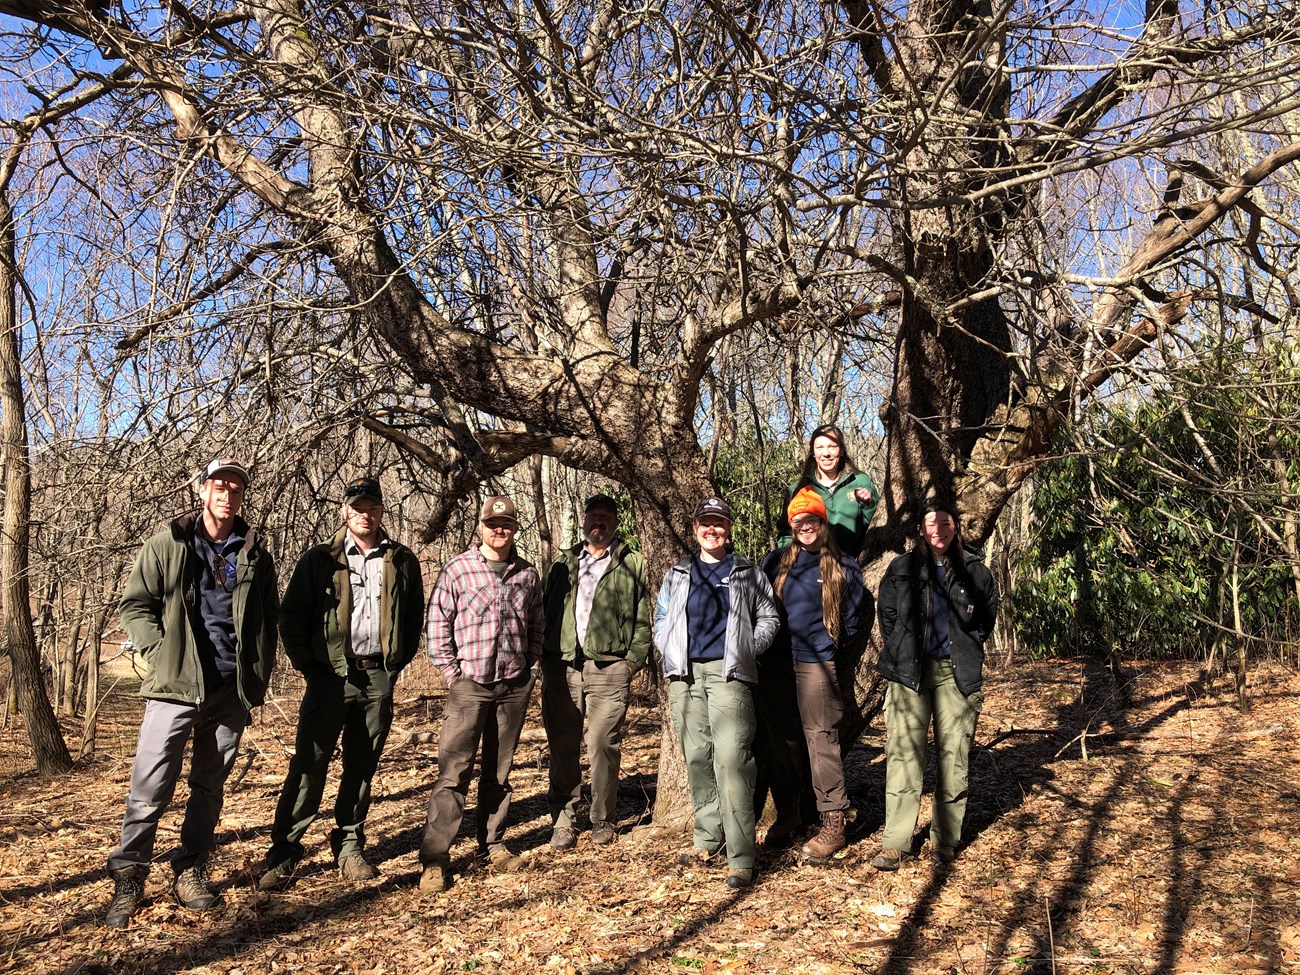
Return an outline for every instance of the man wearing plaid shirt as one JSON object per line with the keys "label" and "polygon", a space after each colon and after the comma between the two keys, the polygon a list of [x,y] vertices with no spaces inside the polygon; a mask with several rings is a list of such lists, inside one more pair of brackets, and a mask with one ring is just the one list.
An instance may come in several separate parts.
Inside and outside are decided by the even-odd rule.
{"label": "man wearing plaid shirt", "polygon": [[509,777],[542,651],[544,623],[539,572],[517,553],[514,542],[518,527],[516,507],[508,497],[495,496],[484,503],[478,530],[481,544],[451,559],[440,572],[429,604],[427,622],[428,652],[449,686],[439,744],[439,774],[432,791],[419,855],[423,870],[419,886],[424,893],[446,890],[450,879],[450,848],[459,830],[475,758],[481,741],[477,836],[480,854],[486,854],[490,868],[504,873],[519,869],[523,862],[502,843],[511,794]]}

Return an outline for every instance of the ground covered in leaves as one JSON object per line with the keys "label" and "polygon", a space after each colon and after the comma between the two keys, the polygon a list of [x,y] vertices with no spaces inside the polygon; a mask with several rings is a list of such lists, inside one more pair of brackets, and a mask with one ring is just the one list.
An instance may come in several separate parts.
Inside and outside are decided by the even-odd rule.
{"label": "ground covered in leaves", "polygon": [[[681,868],[676,857],[685,840],[648,824],[657,767],[659,721],[649,699],[637,709],[625,753],[619,841],[609,848],[593,847],[585,833],[574,852],[552,852],[545,806],[546,750],[536,702],[518,756],[509,844],[529,861],[526,873],[495,876],[473,861],[472,808],[457,848],[457,881],[450,891],[428,898],[417,891],[416,847],[435,764],[441,685],[421,660],[398,686],[398,715],[379,776],[368,833],[380,880],[358,886],[340,881],[330,866],[326,820],[313,827],[301,877],[288,893],[267,896],[252,889],[292,741],[298,687],[284,676],[250,728],[228,794],[215,876],[225,893],[225,909],[200,917],[172,902],[166,864],[154,867],[146,906],[127,930],[109,931],[99,923],[112,890],[102,868],[117,833],[142,703],[129,695],[130,676],[114,685],[102,709],[97,751],[62,779],[41,782],[30,770],[20,721],[10,720],[0,739],[0,973],[357,973],[714,973],[1269,972],[1300,968],[1300,677],[1274,666],[1251,673],[1249,711],[1241,711],[1232,686],[1206,686],[1190,667],[1137,666],[1125,692],[1105,669],[1080,661],[1015,666],[991,673],[977,741],[965,848],[951,869],[937,869],[923,856],[892,876],[870,869],[883,814],[883,733],[874,726],[849,757],[850,790],[860,811],[855,842],[827,867],[802,866],[789,853],[765,853],[753,888],[729,892],[719,872]],[[176,841],[183,784],[158,837],[161,858]]]}

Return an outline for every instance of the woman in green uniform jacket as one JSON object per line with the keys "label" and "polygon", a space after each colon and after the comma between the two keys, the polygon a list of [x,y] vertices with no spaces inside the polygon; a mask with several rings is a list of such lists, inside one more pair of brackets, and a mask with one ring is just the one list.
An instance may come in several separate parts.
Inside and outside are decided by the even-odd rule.
{"label": "woman in green uniform jacket", "polygon": [[790,544],[791,532],[786,511],[792,498],[802,488],[809,487],[820,496],[826,508],[828,522],[840,551],[857,560],[860,556],[867,529],[872,519],[879,497],[876,487],[871,478],[854,464],[845,445],[843,432],[834,424],[824,424],[814,429],[809,440],[809,447],[801,475],[787,486],[778,523],[778,548]]}

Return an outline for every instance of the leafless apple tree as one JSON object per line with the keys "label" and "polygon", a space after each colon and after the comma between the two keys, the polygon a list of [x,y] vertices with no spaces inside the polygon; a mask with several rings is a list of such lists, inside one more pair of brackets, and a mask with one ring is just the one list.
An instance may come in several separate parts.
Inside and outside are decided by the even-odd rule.
{"label": "leafless apple tree", "polygon": [[[257,398],[267,446],[287,471],[329,417],[393,442],[430,498],[429,537],[476,486],[539,454],[627,486],[651,565],[660,571],[684,547],[689,508],[712,484],[707,449],[730,420],[719,399],[775,404],[755,424],[789,438],[813,415],[865,420],[883,440],[884,517],[868,542],[868,563],[878,566],[911,535],[913,502],[931,491],[956,496],[975,539],[987,538],[1001,509],[1048,454],[1082,400],[1123,386],[1160,359],[1157,340],[1206,321],[1205,307],[1227,308],[1230,329],[1281,319],[1291,261],[1290,164],[1300,155],[1291,70],[1300,17],[1291,4],[1255,0],[1184,7],[1174,0],[1153,0],[1131,21],[1084,3],[966,2],[631,6],[608,0],[568,4],[234,2],[149,5],[0,0],[13,60],[7,79],[42,98],[96,84],[113,89],[77,115],[101,140],[78,156],[131,177],[97,190],[154,232],[128,253],[135,288],[115,293],[116,370],[157,379],[131,391],[161,404],[220,388],[208,411]],[[1216,276],[1217,252],[1257,253],[1248,296],[1239,276]],[[196,380],[139,367],[150,358],[188,363]]]}

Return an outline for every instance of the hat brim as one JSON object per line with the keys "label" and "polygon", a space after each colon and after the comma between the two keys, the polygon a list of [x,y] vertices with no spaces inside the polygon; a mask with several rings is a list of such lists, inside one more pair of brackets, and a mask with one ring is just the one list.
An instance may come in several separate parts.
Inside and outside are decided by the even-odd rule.
{"label": "hat brim", "polygon": [[224,465],[208,472],[204,478],[204,482],[229,475],[234,475],[238,477],[246,488],[251,482],[248,472],[243,468],[235,465]]}

